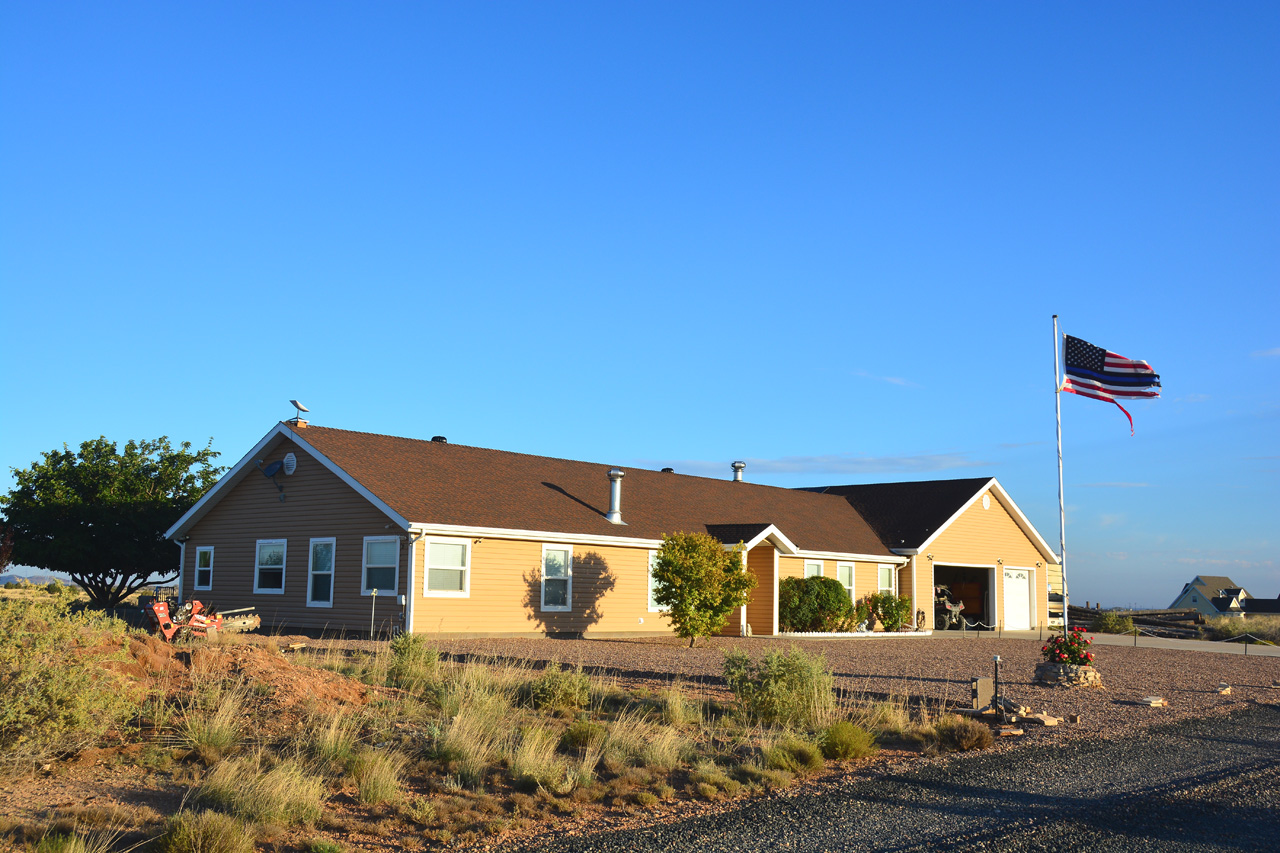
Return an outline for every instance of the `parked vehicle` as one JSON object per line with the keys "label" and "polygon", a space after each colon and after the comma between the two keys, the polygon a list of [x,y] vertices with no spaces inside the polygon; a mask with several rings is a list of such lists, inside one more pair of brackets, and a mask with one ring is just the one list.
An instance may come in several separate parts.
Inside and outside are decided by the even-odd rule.
{"label": "parked vehicle", "polygon": [[956,627],[961,627],[963,619],[962,612],[965,606],[963,602],[954,597],[947,585],[940,585],[935,587],[935,618],[934,622],[936,630],[946,630]]}

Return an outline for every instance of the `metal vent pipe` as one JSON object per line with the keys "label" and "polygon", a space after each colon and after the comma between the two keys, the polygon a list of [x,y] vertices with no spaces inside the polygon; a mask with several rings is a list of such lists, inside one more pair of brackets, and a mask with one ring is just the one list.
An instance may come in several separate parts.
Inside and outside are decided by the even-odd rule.
{"label": "metal vent pipe", "polygon": [[606,516],[607,520],[614,524],[624,524],[621,515],[621,485],[624,471],[618,468],[613,468],[607,473],[610,480],[610,508]]}
{"label": "metal vent pipe", "polygon": [[731,466],[733,470],[733,481],[738,482],[743,482],[743,471],[746,467],[746,463],[742,461],[734,461]]}

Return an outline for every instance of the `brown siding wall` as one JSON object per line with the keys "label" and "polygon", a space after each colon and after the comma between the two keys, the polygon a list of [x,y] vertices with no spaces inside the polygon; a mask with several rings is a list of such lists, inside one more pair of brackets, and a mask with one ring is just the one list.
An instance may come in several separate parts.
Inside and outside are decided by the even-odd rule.
{"label": "brown siding wall", "polygon": [[425,545],[430,538],[453,539],[449,537],[427,537],[415,544],[415,580],[414,631],[447,634],[519,634],[582,633],[588,635],[652,633],[671,634],[671,626],[666,614],[648,611],[648,548],[589,545],[572,545],[572,611],[541,611],[541,576],[543,541],[488,539],[472,539],[469,595],[465,597],[426,596]]}
{"label": "brown siding wall", "polygon": [[[264,460],[274,461],[293,451],[298,463],[293,475],[278,474],[276,479],[284,488],[285,501],[271,480],[252,470],[229,490],[190,531],[184,555],[182,598],[195,598],[223,609],[255,606],[265,626],[369,630],[372,598],[361,594],[363,537],[395,534],[399,528],[386,529],[389,518],[293,443],[281,437],[263,451]],[[307,607],[310,538],[334,537],[336,541],[332,607]],[[287,539],[284,594],[253,593],[258,539]],[[377,623],[381,630],[403,627],[402,610],[394,594],[387,592],[377,600]],[[200,546],[214,546],[212,590],[194,590],[196,551]],[[401,542],[398,592],[406,592],[408,548]]]}
{"label": "brown siding wall", "polygon": [[773,621],[775,592],[774,585],[775,547],[769,542],[754,547],[748,554],[748,568],[756,579],[757,585],[751,590],[747,608],[747,622],[751,626],[753,635],[767,636],[773,634]]}
{"label": "brown siding wall", "polygon": [[[935,564],[969,564],[994,565],[1001,559],[1004,567],[1034,569],[1033,594],[1036,603],[1032,626],[1045,620],[1047,611],[1046,570],[1043,556],[1017,523],[995,494],[991,493],[990,509],[983,509],[980,497],[927,548]],[[995,611],[1002,624],[1004,620],[1003,577],[998,569],[994,578]]]}

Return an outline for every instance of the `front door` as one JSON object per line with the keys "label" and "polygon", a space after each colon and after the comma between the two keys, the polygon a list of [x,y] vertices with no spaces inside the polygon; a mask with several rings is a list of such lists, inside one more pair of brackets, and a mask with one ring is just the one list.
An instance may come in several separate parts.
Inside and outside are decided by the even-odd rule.
{"label": "front door", "polygon": [[1004,611],[1004,628],[1010,630],[1029,630],[1031,626],[1030,621],[1030,579],[1028,571],[1017,569],[1005,569],[1003,575]]}

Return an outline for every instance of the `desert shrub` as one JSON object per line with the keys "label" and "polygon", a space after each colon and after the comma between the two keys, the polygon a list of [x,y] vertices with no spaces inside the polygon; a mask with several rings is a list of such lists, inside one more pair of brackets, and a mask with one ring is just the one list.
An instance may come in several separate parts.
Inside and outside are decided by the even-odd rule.
{"label": "desert shrub", "polygon": [[651,808],[659,802],[659,797],[651,791],[641,791],[636,793],[635,798],[638,805],[647,808]]}
{"label": "desert shrub", "polygon": [[770,650],[757,666],[744,651],[735,650],[726,654],[724,664],[725,679],[738,701],[739,712],[750,722],[784,726],[799,725],[815,728],[821,725],[834,710],[833,677],[823,657],[807,654],[797,648],[785,653]]}
{"label": "desert shrub", "polygon": [[795,778],[794,774],[785,770],[758,766],[754,764],[745,764],[736,769],[737,774],[754,786],[761,787],[768,790],[784,789],[792,784]]}
{"label": "desert shrub", "polygon": [[1236,638],[1248,634],[1274,644],[1280,644],[1280,616],[1251,615],[1244,618],[1225,616],[1208,619],[1203,630],[1212,639],[1219,640]]}
{"label": "desert shrub", "polygon": [[118,830],[102,829],[82,834],[76,831],[65,832],[54,830],[45,833],[35,845],[34,853],[111,853],[120,834]]}
{"label": "desert shrub", "polygon": [[347,771],[357,786],[357,797],[362,804],[371,805],[399,801],[401,794],[401,776],[408,761],[404,755],[394,750],[379,750],[366,747],[354,752],[348,762]]}
{"label": "desert shrub", "polygon": [[179,728],[179,733],[185,745],[207,765],[212,765],[235,750],[241,739],[241,714],[244,697],[243,691],[234,689],[223,692],[216,709],[211,715],[194,705],[187,708]]}
{"label": "desert shrub", "polygon": [[781,630],[796,632],[827,632],[852,630],[854,623],[854,609],[847,590],[834,578],[817,577],[799,578],[794,577],[783,580],[779,586],[779,622]]}
{"label": "desert shrub", "polygon": [[527,685],[526,694],[529,703],[538,709],[580,709],[587,704],[590,693],[590,679],[578,667],[572,670],[564,669],[556,662],[549,663],[541,674]]}
{"label": "desert shrub", "polygon": [[651,727],[646,721],[642,713],[637,711],[630,711],[621,713],[607,725],[605,740],[601,747],[601,754],[605,765],[611,772],[620,773],[627,767],[641,761],[652,734]]}
{"label": "desert shrub", "polygon": [[581,751],[590,743],[594,741],[603,741],[606,734],[606,727],[600,723],[583,719],[579,719],[570,724],[561,736],[560,743],[562,749],[571,752]]}
{"label": "desert shrub", "polygon": [[182,810],[172,817],[163,835],[158,839],[156,846],[160,853],[253,853],[255,847],[253,830],[240,820],[215,811],[196,811]]}
{"label": "desert shrub", "polygon": [[701,718],[700,708],[687,697],[677,684],[662,691],[660,695],[663,722],[669,726],[681,727],[699,722]]}
{"label": "desert shrub", "polygon": [[309,853],[346,853],[347,848],[339,842],[325,838],[312,838],[304,845],[304,849]]}
{"label": "desert shrub", "polygon": [[307,754],[326,769],[339,766],[344,767],[351,759],[357,746],[360,725],[359,720],[345,711],[339,710],[323,716],[312,716],[306,724],[306,736],[304,747]]}
{"label": "desert shrub", "polygon": [[488,770],[497,760],[501,753],[501,747],[509,735],[508,705],[491,699],[481,701],[473,701],[463,705],[440,735],[437,746],[440,757],[456,765],[457,775],[462,784],[475,788],[481,786]]}
{"label": "desert shrub", "polygon": [[426,637],[419,634],[401,633],[390,641],[391,660],[387,669],[388,683],[393,686],[416,691],[435,683],[439,678],[440,663],[438,650],[428,643]]}
{"label": "desert shrub", "polygon": [[782,770],[798,775],[807,775],[821,769],[824,765],[822,752],[816,744],[792,735],[787,735],[761,745],[761,756],[764,766],[769,769]]}
{"label": "desert shrub", "polygon": [[572,789],[574,782],[569,771],[567,762],[556,750],[558,740],[554,732],[544,726],[535,725],[524,728],[519,742],[512,751],[508,760],[510,772],[517,784],[530,789],[543,788],[558,794],[568,793]]}
{"label": "desert shrub", "polygon": [[742,791],[742,784],[728,775],[724,768],[710,761],[700,761],[691,771],[689,777],[693,793],[707,800],[717,800],[721,791],[730,796],[735,796]]}
{"label": "desert shrub", "polygon": [[9,581],[4,584],[4,588],[7,590],[14,590],[18,589],[18,584],[13,581]]}
{"label": "desert shrub", "polygon": [[1094,633],[1119,634],[1132,634],[1134,630],[1134,623],[1131,616],[1114,611],[1100,611],[1095,616],[1090,625],[1089,630]]}
{"label": "desert shrub", "polygon": [[324,783],[320,777],[309,773],[295,761],[285,761],[265,770],[261,755],[223,761],[215,766],[196,791],[196,801],[249,821],[285,824],[313,824],[321,815],[324,796]]}
{"label": "desert shrub", "polygon": [[878,751],[874,738],[867,730],[845,720],[835,722],[824,731],[820,740],[821,753],[828,759],[839,760],[857,759],[871,755]]}
{"label": "desert shrub", "polygon": [[125,623],[93,611],[70,614],[66,598],[0,601],[0,697],[0,753],[9,758],[33,759],[52,752],[79,749],[96,741],[115,725],[138,712],[144,697],[126,686],[121,679],[101,665],[108,661],[125,659]]}
{"label": "desert shrub", "polygon": [[641,750],[640,761],[647,769],[663,772],[669,772],[678,766],[686,741],[678,730],[668,727],[661,727],[652,732]]}
{"label": "desert shrub", "polygon": [[881,623],[886,631],[895,631],[909,623],[911,616],[911,600],[909,596],[897,596],[888,592],[878,592],[867,596],[865,600],[871,614],[875,616]]}
{"label": "desert shrub", "polygon": [[938,720],[934,725],[940,748],[944,751],[969,751],[990,747],[993,742],[993,736],[989,728],[984,724],[975,720],[958,716],[949,716]]}

